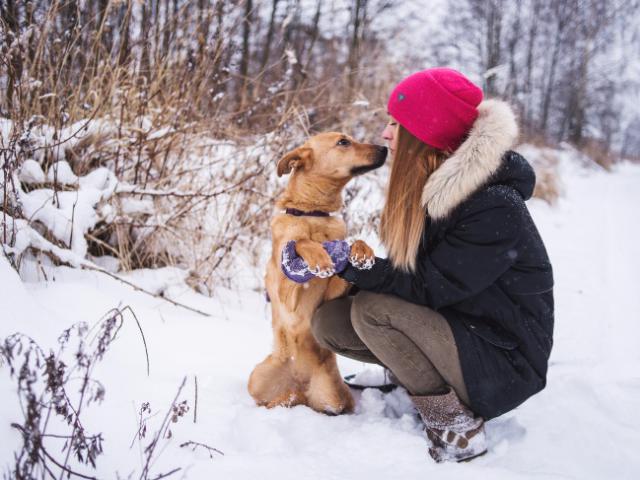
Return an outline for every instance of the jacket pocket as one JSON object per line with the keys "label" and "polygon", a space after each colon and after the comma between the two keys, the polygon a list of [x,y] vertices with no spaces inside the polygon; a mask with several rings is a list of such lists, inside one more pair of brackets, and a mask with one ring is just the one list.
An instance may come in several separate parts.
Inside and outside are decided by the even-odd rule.
{"label": "jacket pocket", "polygon": [[504,330],[495,328],[483,323],[475,322],[466,324],[471,332],[485,341],[497,347],[507,350],[512,350],[518,347],[519,343],[513,336]]}

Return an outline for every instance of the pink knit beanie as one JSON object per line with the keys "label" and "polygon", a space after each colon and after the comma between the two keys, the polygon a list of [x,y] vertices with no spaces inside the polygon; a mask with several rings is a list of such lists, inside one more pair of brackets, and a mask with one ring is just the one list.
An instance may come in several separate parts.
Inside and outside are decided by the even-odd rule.
{"label": "pink knit beanie", "polygon": [[418,139],[431,146],[439,149],[453,151],[458,148],[471,128],[478,115],[477,108],[483,98],[482,90],[458,71],[448,68],[431,68],[413,74],[407,77],[396,86],[390,96],[388,103],[388,113]]}

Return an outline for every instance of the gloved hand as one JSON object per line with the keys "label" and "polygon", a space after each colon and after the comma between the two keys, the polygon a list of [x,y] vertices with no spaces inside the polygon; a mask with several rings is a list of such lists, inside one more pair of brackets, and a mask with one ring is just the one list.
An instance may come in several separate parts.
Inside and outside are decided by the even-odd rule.
{"label": "gloved hand", "polygon": [[309,267],[305,261],[298,255],[295,249],[295,240],[290,240],[285,246],[282,252],[281,267],[285,275],[291,280],[297,283],[305,283],[315,277],[326,278],[345,269],[349,262],[350,246],[345,240],[324,241],[322,245],[332,259],[333,269],[328,276],[324,271],[321,272]]}
{"label": "gloved hand", "polygon": [[331,258],[334,266],[334,273],[340,273],[346,268],[349,262],[350,248],[349,244],[343,240],[335,240],[333,241],[326,241],[322,243],[323,246]]}
{"label": "gloved hand", "polygon": [[282,251],[281,262],[281,267],[284,274],[291,280],[297,283],[305,283],[314,278],[314,274],[310,272],[307,264],[297,253],[295,249],[296,241],[292,240],[287,242]]}

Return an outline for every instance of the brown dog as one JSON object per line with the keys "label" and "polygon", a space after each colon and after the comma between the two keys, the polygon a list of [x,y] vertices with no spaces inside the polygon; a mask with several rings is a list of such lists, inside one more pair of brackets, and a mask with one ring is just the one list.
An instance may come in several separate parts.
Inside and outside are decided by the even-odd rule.
{"label": "brown dog", "polygon": [[[301,216],[279,213],[272,220],[272,255],[267,266],[265,281],[272,308],[272,325],[274,336],[273,353],[254,368],[249,380],[248,389],[257,404],[269,407],[305,404],[317,411],[332,414],[346,413],[353,410],[354,404],[350,391],[341,378],[334,353],[319,346],[310,332],[310,319],[321,302],[343,296],[348,291],[348,283],[337,276],[331,276],[334,264],[322,245],[323,241],[345,239],[346,227],[342,219],[335,216]],[[278,176],[293,172],[287,187],[276,203],[277,208],[309,212],[313,211],[336,212],[342,205],[341,191],[352,177],[381,166],[386,159],[387,149],[381,146],[357,143],[350,137],[341,133],[329,132],[312,137],[302,146],[287,154],[277,163]],[[304,284],[298,284],[287,278],[281,270],[281,253],[286,242],[296,240],[296,252],[319,275]],[[355,266],[373,261],[373,251],[364,242],[357,240],[351,247],[350,255]]]}

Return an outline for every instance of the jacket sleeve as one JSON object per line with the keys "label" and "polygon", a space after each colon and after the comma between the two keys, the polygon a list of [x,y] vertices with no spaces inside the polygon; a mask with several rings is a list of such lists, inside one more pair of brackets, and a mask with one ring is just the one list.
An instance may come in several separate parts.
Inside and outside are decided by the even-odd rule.
{"label": "jacket sleeve", "polygon": [[480,292],[492,284],[513,265],[518,255],[516,246],[522,232],[524,201],[512,188],[490,188],[476,195],[461,212],[456,222],[447,231],[443,239],[429,254],[423,253],[417,260],[415,273],[394,268],[389,259],[377,258],[372,270],[358,270],[350,265],[340,276],[362,289],[382,293],[394,294],[408,301],[436,309],[457,303]]}

